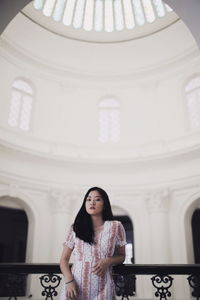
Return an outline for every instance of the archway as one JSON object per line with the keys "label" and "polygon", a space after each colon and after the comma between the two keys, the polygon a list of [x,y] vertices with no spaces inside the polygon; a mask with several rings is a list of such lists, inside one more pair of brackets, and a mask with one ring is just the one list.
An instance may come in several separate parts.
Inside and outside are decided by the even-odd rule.
{"label": "archway", "polygon": [[[112,209],[114,217],[114,220],[117,220],[121,222],[124,227],[126,235],[126,239],[127,243],[125,247],[126,249],[126,257],[124,263],[126,264],[130,264],[135,262],[134,247],[134,229],[132,221],[127,212],[123,209],[119,207],[115,206],[113,206]],[[134,281],[134,295],[136,292],[136,286]],[[117,288],[116,291],[116,292],[118,296],[121,295]]]}
{"label": "archway", "polygon": [[135,262],[134,253],[134,236],[133,225],[131,220],[129,216],[125,215],[118,215],[113,217],[115,218],[113,219],[120,221],[123,225],[125,229],[126,235],[127,244],[126,247],[126,258],[124,263],[130,264]]}
{"label": "archway", "polygon": [[[189,206],[187,208],[186,212],[184,216],[185,238],[187,255],[187,263],[193,263],[195,262],[195,258],[194,241],[194,234],[196,235],[196,231],[195,229],[195,234],[193,231],[193,227],[195,226],[196,222],[197,221],[193,219],[193,217],[196,211],[200,210],[200,200],[199,195],[195,195],[187,202],[189,202]],[[197,239],[197,244],[199,240],[200,239]],[[195,243],[196,245],[196,240]]]}
{"label": "archway", "polygon": [[[0,263],[22,263],[26,261],[26,254],[28,231],[28,218],[26,212],[13,202],[11,197],[3,197],[4,201],[0,201]],[[0,297],[10,296],[9,275],[3,275],[0,279],[1,283],[0,288]],[[18,296],[25,296],[26,292],[26,278],[24,277],[18,281],[17,289],[16,291]]]}
{"label": "archway", "polygon": [[[34,239],[35,223],[35,216],[36,214],[35,209],[32,202],[33,202],[29,195],[27,195],[19,191],[17,187],[14,187],[10,186],[10,189],[1,193],[0,198],[0,207],[18,211],[24,216],[25,214],[25,220],[26,218],[28,223],[27,230],[26,251],[25,255],[20,256],[20,260],[24,259],[24,261],[28,262],[32,262],[33,258],[33,243]],[[26,290],[26,284],[25,287],[20,291],[20,295],[26,291],[26,294],[30,292]],[[23,246],[19,238],[19,242],[18,245],[21,245],[16,249],[23,248]],[[29,281],[28,279],[27,285],[27,289],[29,289]],[[22,278],[22,285],[23,285],[25,281],[24,282]],[[5,228],[3,229],[7,232]]]}
{"label": "archway", "polygon": [[114,218],[114,220],[118,220],[119,221],[123,224],[126,234],[127,245],[126,246],[126,258],[124,263],[130,264],[135,262],[134,247],[134,229],[132,221],[127,212],[123,209],[119,207],[115,206],[112,207]]}
{"label": "archway", "polygon": [[191,222],[192,230],[193,243],[194,255],[194,263],[200,263],[200,208],[197,208],[193,213]]}

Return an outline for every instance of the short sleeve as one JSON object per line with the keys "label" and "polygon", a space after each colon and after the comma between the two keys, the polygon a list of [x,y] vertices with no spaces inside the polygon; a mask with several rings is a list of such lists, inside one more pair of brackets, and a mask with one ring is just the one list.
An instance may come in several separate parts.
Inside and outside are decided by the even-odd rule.
{"label": "short sleeve", "polygon": [[123,246],[127,244],[126,239],[126,234],[123,226],[121,222],[118,221],[117,236],[116,243],[116,247],[118,248]]}
{"label": "short sleeve", "polygon": [[75,232],[73,230],[73,226],[71,226],[67,234],[65,242],[64,241],[63,246],[67,246],[68,248],[73,249],[75,245]]}

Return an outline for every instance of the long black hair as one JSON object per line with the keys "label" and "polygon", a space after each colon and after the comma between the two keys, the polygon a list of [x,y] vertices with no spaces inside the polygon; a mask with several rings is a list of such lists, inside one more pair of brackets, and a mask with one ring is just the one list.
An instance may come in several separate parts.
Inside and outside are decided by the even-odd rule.
{"label": "long black hair", "polygon": [[113,220],[113,216],[112,212],[109,198],[107,194],[102,188],[97,187],[93,187],[89,189],[85,195],[82,205],[76,217],[73,225],[73,229],[76,234],[76,238],[77,237],[87,243],[92,244],[94,243],[94,231],[91,216],[87,213],[85,205],[86,200],[88,196],[91,191],[98,191],[101,196],[103,200],[103,208],[102,215],[103,221],[112,220]]}

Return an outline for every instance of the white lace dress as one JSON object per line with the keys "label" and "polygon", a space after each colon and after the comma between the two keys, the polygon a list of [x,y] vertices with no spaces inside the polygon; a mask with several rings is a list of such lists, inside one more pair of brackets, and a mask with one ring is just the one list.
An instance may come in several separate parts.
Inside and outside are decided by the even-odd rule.
{"label": "white lace dress", "polygon": [[[100,277],[96,275],[91,271],[93,267],[99,259],[113,256],[116,248],[124,246],[126,243],[126,238],[124,228],[120,221],[105,221],[102,230],[98,235],[95,240],[95,244],[91,245],[83,241],[76,237],[72,227],[70,229],[67,235],[64,245],[68,247],[73,250],[74,258],[74,263],[72,267],[72,272],[75,280],[78,287],[78,291],[79,295],[78,300],[116,300],[115,292],[115,288],[111,273],[111,268],[108,269],[104,276]],[[64,289],[68,287],[65,285],[62,290],[60,300],[68,300]]]}

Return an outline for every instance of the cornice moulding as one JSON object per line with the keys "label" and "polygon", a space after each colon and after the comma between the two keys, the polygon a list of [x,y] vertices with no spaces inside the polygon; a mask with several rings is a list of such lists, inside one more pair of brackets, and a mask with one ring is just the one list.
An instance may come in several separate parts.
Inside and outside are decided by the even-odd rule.
{"label": "cornice moulding", "polygon": [[[130,201],[132,201],[133,197],[140,200],[143,199],[147,199],[151,195],[158,192],[167,190],[174,199],[174,195],[180,195],[180,197],[187,195],[192,195],[199,194],[200,183],[200,175],[196,176],[185,177],[180,179],[174,180],[170,180],[163,182],[159,182],[152,184],[124,184],[116,185],[111,183],[111,184],[104,185],[105,190],[107,190],[111,198],[121,199],[125,196],[129,198]],[[28,177],[24,177],[17,174],[12,174],[8,172],[3,172],[0,169],[0,192],[6,196],[10,190],[10,186],[16,186],[24,193],[32,195],[32,197],[37,194],[44,198],[50,194],[52,190],[56,190],[62,192],[66,192],[68,196],[72,195],[73,198],[82,198],[89,187],[86,185],[67,182],[62,182],[39,180],[35,178]]]}
{"label": "cornice moulding", "polygon": [[57,161],[75,163],[93,163],[100,164],[105,163],[110,165],[115,164],[119,165],[158,160],[175,157],[179,155],[189,154],[194,152],[200,150],[200,133],[189,134],[175,139],[159,141],[138,145],[109,146],[103,145],[90,146],[67,144],[68,143],[63,144],[33,137],[29,134],[23,135],[23,134],[0,128],[0,145],[5,149],[16,151],[40,158]]}

